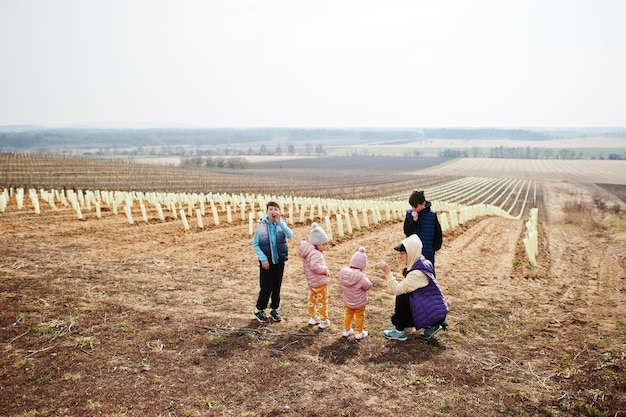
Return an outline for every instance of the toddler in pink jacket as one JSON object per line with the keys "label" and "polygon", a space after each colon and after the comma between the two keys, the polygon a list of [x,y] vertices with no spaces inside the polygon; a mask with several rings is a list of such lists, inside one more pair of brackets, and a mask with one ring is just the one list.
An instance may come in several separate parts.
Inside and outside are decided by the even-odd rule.
{"label": "toddler in pink jacket", "polygon": [[302,239],[299,249],[299,254],[303,262],[304,272],[309,290],[308,299],[308,313],[310,317],[308,325],[317,325],[321,330],[331,325],[327,315],[328,289],[328,284],[331,279],[329,270],[325,262],[324,257],[321,252],[329,241],[328,235],[316,222],[312,223],[308,241]]}
{"label": "toddler in pink jacket", "polygon": [[[363,272],[367,264],[367,258],[364,247],[360,247],[356,253],[352,256],[349,267],[343,267],[340,271],[339,278],[342,288],[345,312],[342,336],[347,337],[356,331],[355,338],[362,339],[369,335],[367,331],[363,330],[365,311],[368,299],[367,292],[372,288],[372,283]],[[353,319],[355,320],[355,330],[351,327]]]}

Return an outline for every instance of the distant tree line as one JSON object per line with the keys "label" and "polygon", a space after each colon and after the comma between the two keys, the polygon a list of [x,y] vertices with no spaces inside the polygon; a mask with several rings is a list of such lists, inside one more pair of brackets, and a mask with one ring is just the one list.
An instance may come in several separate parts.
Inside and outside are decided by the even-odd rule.
{"label": "distant tree line", "polygon": [[[261,145],[259,149],[255,151],[250,147],[246,153],[240,150],[219,149],[217,150],[200,150],[190,151],[182,156],[179,166],[186,168],[217,168],[240,169],[247,168],[249,164],[244,155],[250,156],[255,155],[259,156],[274,155],[279,156],[283,154],[283,150],[280,145],[273,149],[269,149],[266,145]],[[325,156],[326,152],[321,144],[313,147],[313,145],[306,143],[303,154],[308,155]],[[290,144],[287,148],[287,154],[292,155],[296,155],[296,147]]]}
{"label": "distant tree line", "polygon": [[[355,129],[310,129],[276,128],[238,129],[229,128],[209,129],[105,129],[83,128],[48,129],[32,127],[20,129],[0,126],[0,150],[18,151],[31,150],[39,153],[106,157],[113,156],[131,157],[136,156],[203,156],[289,155],[320,156],[327,155],[324,144],[347,146],[368,143],[400,144],[435,139],[475,140],[480,139],[505,139],[531,142],[566,137],[605,136],[626,138],[626,129],[591,128],[551,130],[476,128]],[[572,150],[533,147],[529,145],[524,147],[497,146],[487,150],[474,147],[470,149],[448,149],[438,153],[444,157],[478,157],[544,159],[579,159],[584,157],[596,159],[626,159],[626,154],[611,153],[607,155],[583,155]],[[366,147],[346,152],[353,156],[370,156]],[[405,156],[421,156],[420,150],[407,150]]]}
{"label": "distant tree line", "polygon": [[287,155],[292,156],[296,155],[313,156],[323,156],[328,154],[321,144],[314,146],[310,143],[306,143],[299,153],[293,144],[289,144],[285,147],[278,145],[274,147],[269,147],[266,145],[262,145],[257,148],[249,147],[245,150],[234,148],[201,149],[187,150],[187,155],[193,154],[203,156],[223,155],[227,156],[276,156]]}
{"label": "distant tree line", "polygon": [[225,157],[221,156],[215,157],[189,156],[182,158],[179,164],[180,167],[185,168],[197,169],[206,168],[210,169],[215,168],[240,169],[244,169],[248,167],[248,161],[242,157]]}
{"label": "distant tree line", "polygon": [[[580,159],[584,159],[583,153],[581,152],[576,153],[575,150],[563,148],[557,151],[551,148],[528,147],[512,147],[498,146],[490,149],[489,157],[496,158],[530,159],[561,159],[565,160]],[[621,154],[611,153],[605,157],[600,154],[591,159],[600,159],[619,160],[623,159]]]}
{"label": "distant tree line", "polygon": [[434,139],[456,139],[460,140],[493,139],[526,140],[530,141],[547,140],[566,137],[607,136],[626,138],[626,129],[605,129],[597,128],[561,130],[480,128],[358,129],[353,128],[337,129],[258,128],[240,129],[230,128],[192,129],[170,128],[146,129],[44,128],[29,127],[25,128],[0,127],[0,148],[30,149],[63,147],[68,148],[83,148],[143,146],[149,147],[182,146],[200,147],[207,146],[234,145],[248,143],[271,143],[277,139],[283,142],[336,143],[351,144],[375,141],[393,142],[398,143]]}
{"label": "distant tree line", "polygon": [[210,145],[231,144],[268,141],[276,137],[261,129],[117,129],[100,129],[83,128],[79,129],[38,129],[19,131],[0,131],[0,147],[27,148],[57,147],[61,146],[73,148],[147,146],[159,147],[188,145],[197,147]]}
{"label": "distant tree line", "polygon": [[441,152],[440,151],[440,155],[441,157],[450,158],[457,158],[468,157],[468,152],[464,150],[454,150],[448,149]]}

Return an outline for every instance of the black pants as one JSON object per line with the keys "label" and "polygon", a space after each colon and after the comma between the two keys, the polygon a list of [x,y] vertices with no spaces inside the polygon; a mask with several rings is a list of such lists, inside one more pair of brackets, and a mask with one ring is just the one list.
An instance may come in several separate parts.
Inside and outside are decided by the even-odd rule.
{"label": "black pants", "polygon": [[267,308],[271,298],[270,309],[278,309],[280,305],[280,293],[282,284],[284,269],[284,261],[277,264],[270,264],[270,268],[266,270],[262,268],[261,263],[259,263],[260,273],[260,289],[256,305],[257,310],[263,310]]}
{"label": "black pants", "polygon": [[394,313],[391,318],[392,323],[396,329],[401,331],[409,327],[414,327],[414,323],[411,312],[409,298],[409,293],[396,296],[395,301],[395,308]]}

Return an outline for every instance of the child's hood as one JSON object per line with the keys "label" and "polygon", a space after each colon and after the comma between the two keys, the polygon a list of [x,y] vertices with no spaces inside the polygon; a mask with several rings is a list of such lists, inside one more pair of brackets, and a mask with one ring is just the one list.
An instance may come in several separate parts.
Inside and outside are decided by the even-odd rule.
{"label": "child's hood", "polygon": [[316,250],[315,246],[306,240],[302,240],[300,244],[299,251],[299,256],[303,258],[306,258],[312,251]]}
{"label": "child's hood", "polygon": [[349,267],[343,267],[340,272],[340,281],[342,285],[349,286],[354,286],[360,283],[362,276],[362,272],[361,270]]}

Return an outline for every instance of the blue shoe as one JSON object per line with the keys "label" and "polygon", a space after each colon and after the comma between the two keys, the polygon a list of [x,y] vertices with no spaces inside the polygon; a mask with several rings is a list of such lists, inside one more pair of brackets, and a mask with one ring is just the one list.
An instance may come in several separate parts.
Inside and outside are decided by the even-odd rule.
{"label": "blue shoe", "polygon": [[437,333],[443,329],[443,325],[435,325],[425,328],[423,333],[419,335],[419,337],[426,340],[430,339]]}
{"label": "blue shoe", "polygon": [[391,328],[383,331],[383,336],[387,338],[387,339],[394,340],[406,341],[407,340],[407,336],[406,331],[402,330],[401,332],[394,327]]}

